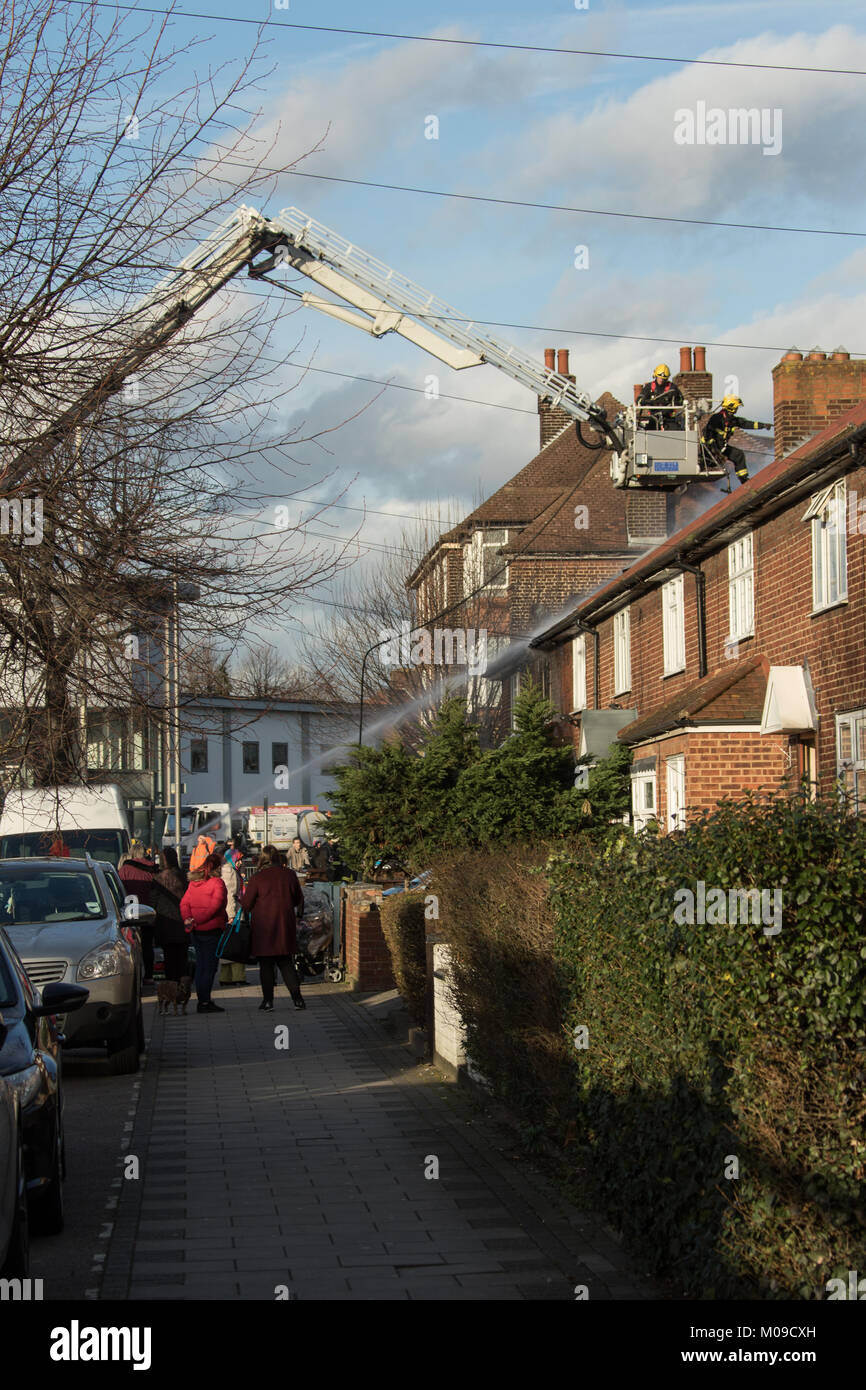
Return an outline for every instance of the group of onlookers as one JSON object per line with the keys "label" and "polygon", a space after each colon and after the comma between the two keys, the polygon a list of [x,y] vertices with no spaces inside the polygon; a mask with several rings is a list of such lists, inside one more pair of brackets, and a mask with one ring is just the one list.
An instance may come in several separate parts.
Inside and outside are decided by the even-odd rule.
{"label": "group of onlookers", "polygon": [[[234,923],[241,912],[250,916],[250,956],[258,961],[262,994],[261,1010],[272,1010],[277,971],[281,974],[297,1009],[305,1008],[293,959],[296,949],[296,924],[304,909],[304,897],[294,864],[305,871],[311,867],[299,837],[287,855],[268,844],[260,853],[257,868],[248,883],[244,883],[241,842],[217,843],[202,834],[191,855],[188,875],[179,864],[175,849],[163,848],[161,870],[150,855],[123,855],[118,871],[127,893],[155,909],[154,925],[140,924],[146,984],[153,983],[155,945],[163,951],[165,979],[177,981],[190,973],[189,946],[194,946],[197,1007],[198,1013],[220,1013],[226,1011],[211,999],[218,963],[217,946],[228,924]],[[222,961],[220,984],[226,988],[246,983],[246,964]]]}

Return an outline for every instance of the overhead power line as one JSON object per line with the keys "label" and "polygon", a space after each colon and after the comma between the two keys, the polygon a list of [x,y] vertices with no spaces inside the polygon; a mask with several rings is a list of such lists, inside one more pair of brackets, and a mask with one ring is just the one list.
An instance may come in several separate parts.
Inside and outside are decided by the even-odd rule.
{"label": "overhead power line", "polygon": [[241,16],[219,15],[188,10],[176,6],[169,9],[148,6],[109,3],[105,0],[67,0],[89,8],[102,8],[163,16],[247,25],[257,28],[281,28],[313,33],[333,34],[352,37],[376,38],[459,47],[560,55],[597,57],[617,60],[720,67],[770,71],[866,76],[865,70],[699,58],[674,55],[655,55],[614,51],[466,39],[451,37],[306,24],[271,18],[258,20]]}
{"label": "overhead power line", "polygon": [[[707,219],[667,216],[656,214],[616,211],[465,193],[310,173],[293,169],[281,171],[290,176],[349,184],[382,190],[516,207],[600,217],[739,230],[757,230],[784,233],[866,239],[866,231],[839,230],[826,228],[801,227],[777,224],[755,224]],[[245,163],[225,159],[224,163]]]}

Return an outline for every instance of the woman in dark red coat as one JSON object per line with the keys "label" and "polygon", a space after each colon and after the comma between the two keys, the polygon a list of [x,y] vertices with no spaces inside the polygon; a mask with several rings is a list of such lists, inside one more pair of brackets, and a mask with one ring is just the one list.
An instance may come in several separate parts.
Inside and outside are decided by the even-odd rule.
{"label": "woman in dark red coat", "polygon": [[259,869],[243,893],[242,908],[251,915],[251,954],[258,959],[263,999],[260,1010],[272,1011],[276,973],[278,968],[297,1008],[305,1008],[293,959],[296,948],[296,917],[303,914],[304,900],[298,876],[291,870],[280,866],[278,853],[272,845],[263,848],[259,858]]}

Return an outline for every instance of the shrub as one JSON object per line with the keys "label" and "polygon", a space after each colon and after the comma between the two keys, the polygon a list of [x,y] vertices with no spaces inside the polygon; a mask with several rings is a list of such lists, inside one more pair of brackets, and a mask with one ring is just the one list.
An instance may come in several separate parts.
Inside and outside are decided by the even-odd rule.
{"label": "shrub", "polygon": [[[679,1280],[679,1288],[692,1297],[824,1298],[827,1280],[866,1266],[864,1180],[866,1173],[866,959],[863,928],[866,824],[832,804],[748,799],[721,807],[676,836],[634,835],[621,828],[513,851],[445,855],[434,865],[434,885],[453,950],[455,992],[467,1031],[467,1050],[496,1093],[520,1118],[559,1148],[564,1169],[589,1168],[594,1200],[652,1272]],[[699,882],[725,891],[754,888],[782,892],[780,932],[769,920],[702,923],[682,920],[683,888],[696,894]],[[578,1025],[588,1029],[588,1048],[576,1047]]]}
{"label": "shrub", "polygon": [[408,1010],[411,1024],[415,1027],[426,1027],[426,944],[427,922],[425,916],[425,893],[413,891],[383,898],[380,911],[381,925],[390,954],[395,981]]}

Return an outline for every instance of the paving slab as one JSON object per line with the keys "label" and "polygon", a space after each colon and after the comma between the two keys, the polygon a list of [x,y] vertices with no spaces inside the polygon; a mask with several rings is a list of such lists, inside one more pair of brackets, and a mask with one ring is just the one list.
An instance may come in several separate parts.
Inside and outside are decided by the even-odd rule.
{"label": "paving slab", "polygon": [[[224,1016],[149,1017],[150,1041],[133,1128],[124,1145],[141,1160],[141,1178],[121,1184],[101,1268],[92,1279],[101,1299],[272,1300],[279,1285],[299,1301],[443,1301],[572,1299],[576,1282],[591,1285],[594,1298],[653,1299],[660,1294],[637,1275],[609,1233],[555,1192],[538,1172],[509,1156],[514,1142],[497,1135],[479,1118],[468,1123],[447,1099],[448,1082],[396,1041],[342,985],[322,985],[306,989],[307,1012],[291,1016],[289,1050],[274,1055],[274,1017],[260,1014],[256,989],[226,992]],[[439,1158],[439,1179],[424,1177],[429,1154]]]}

